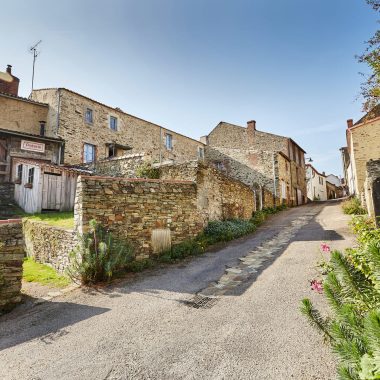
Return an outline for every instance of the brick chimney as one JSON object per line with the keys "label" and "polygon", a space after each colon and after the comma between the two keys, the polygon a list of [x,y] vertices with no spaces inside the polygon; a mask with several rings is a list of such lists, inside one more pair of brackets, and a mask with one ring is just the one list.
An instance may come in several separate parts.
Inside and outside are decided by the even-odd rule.
{"label": "brick chimney", "polygon": [[248,140],[251,144],[253,142],[254,134],[255,136],[256,126],[256,121],[254,120],[252,120],[247,122],[247,134]]}
{"label": "brick chimney", "polygon": [[353,126],[353,119],[348,119],[347,122],[347,126],[348,128],[352,128]]}
{"label": "brick chimney", "polygon": [[12,75],[12,67],[11,65],[7,65],[6,72],[7,76],[6,74],[2,80],[0,77],[0,92],[6,93],[11,95],[18,96],[19,80],[18,78]]}

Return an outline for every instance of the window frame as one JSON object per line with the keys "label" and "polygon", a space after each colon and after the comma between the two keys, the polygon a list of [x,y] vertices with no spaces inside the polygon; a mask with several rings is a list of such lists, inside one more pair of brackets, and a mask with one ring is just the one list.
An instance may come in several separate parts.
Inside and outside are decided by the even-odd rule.
{"label": "window frame", "polygon": [[[85,110],[85,122],[88,124],[93,124],[93,119],[94,121],[93,114],[94,113],[92,108],[88,107],[86,107]],[[91,115],[91,120],[90,120],[86,117],[89,115]],[[90,113],[87,112],[90,111]]]}
{"label": "window frame", "polygon": [[204,159],[205,151],[203,147],[199,147],[198,145],[198,158],[203,159]]}
{"label": "window frame", "polygon": [[34,179],[35,169],[36,168],[32,167],[28,169],[28,182],[26,182],[30,185],[32,185],[34,183]]}
{"label": "window frame", "polygon": [[22,182],[23,172],[23,164],[18,164],[17,167],[17,172],[16,181]]}
{"label": "window frame", "polygon": [[173,150],[173,135],[169,133],[166,133],[165,136],[165,146],[167,150]]}
{"label": "window frame", "polygon": [[[84,143],[83,146],[83,163],[94,163],[96,160],[96,145],[88,143]],[[86,148],[87,147],[91,147],[93,149],[92,152],[92,161],[87,161]]]}
{"label": "window frame", "polygon": [[[116,116],[112,116],[111,114],[109,124],[109,128],[113,131],[117,132],[118,130],[118,118]],[[115,128],[113,128],[113,121],[115,122],[114,125]]]}

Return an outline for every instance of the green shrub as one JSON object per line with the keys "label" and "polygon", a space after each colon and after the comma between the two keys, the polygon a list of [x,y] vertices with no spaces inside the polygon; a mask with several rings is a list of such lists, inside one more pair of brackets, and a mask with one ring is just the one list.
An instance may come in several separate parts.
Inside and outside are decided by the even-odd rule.
{"label": "green shrub", "polygon": [[140,178],[157,179],[161,178],[160,177],[160,172],[159,168],[154,168],[151,163],[147,162],[143,162],[136,170],[136,176]]}
{"label": "green shrub", "polygon": [[108,281],[114,276],[120,273],[125,269],[127,264],[134,260],[133,248],[128,243],[115,240],[110,233],[106,232],[95,220],[91,220],[89,224],[89,232],[81,236],[79,245],[71,252],[70,256],[71,260],[71,264],[67,270],[67,273],[72,280],[84,284],[91,284],[103,281]]}
{"label": "green shrub", "polygon": [[366,210],[362,207],[359,199],[355,197],[354,197],[347,200],[342,203],[342,208],[344,213],[350,215],[361,215],[366,214]]}
{"label": "green shrub", "polygon": [[374,223],[362,217],[356,217],[353,221],[353,227],[358,236],[359,247],[350,249],[343,253],[336,251],[332,253],[330,263],[330,270],[324,280],[323,285],[324,293],[331,307],[332,316],[324,319],[307,298],[302,301],[301,311],[308,319],[311,324],[323,333],[327,340],[331,343],[333,350],[338,356],[340,361],[338,369],[340,379],[356,379],[365,380],[380,379],[380,231],[374,227]]}
{"label": "green shrub", "polygon": [[134,260],[126,264],[124,268],[126,272],[140,272],[146,269],[153,267],[154,265],[153,261],[149,259],[145,259],[143,260]]}
{"label": "green shrub", "polygon": [[224,241],[229,241],[240,237],[247,234],[254,232],[256,228],[255,224],[251,220],[233,219],[232,220],[222,221],[211,221],[205,229],[204,234],[206,238],[211,244],[215,242]]}
{"label": "green shrub", "polygon": [[158,257],[161,262],[170,262],[182,259],[188,256],[193,256],[201,254],[204,252],[204,247],[201,242],[198,238],[197,239],[187,240],[181,243],[174,245],[168,250],[164,252]]}

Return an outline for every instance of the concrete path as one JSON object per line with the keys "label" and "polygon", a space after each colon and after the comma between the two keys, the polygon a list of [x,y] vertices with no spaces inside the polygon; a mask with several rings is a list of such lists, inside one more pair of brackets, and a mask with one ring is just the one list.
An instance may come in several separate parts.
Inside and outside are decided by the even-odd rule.
{"label": "concrete path", "polygon": [[0,379],[202,379],[319,379],[335,379],[334,361],[328,347],[299,313],[300,299],[310,297],[318,307],[325,309],[323,297],[310,290],[309,281],[317,275],[315,265],[321,258],[319,247],[321,242],[326,241],[334,248],[340,249],[353,245],[353,238],[347,226],[348,218],[341,213],[339,203],[327,203],[290,209],[272,217],[252,236],[235,241],[222,249],[165,269],[155,270],[100,292],[84,292],[79,290],[28,310],[18,309],[0,319]]}

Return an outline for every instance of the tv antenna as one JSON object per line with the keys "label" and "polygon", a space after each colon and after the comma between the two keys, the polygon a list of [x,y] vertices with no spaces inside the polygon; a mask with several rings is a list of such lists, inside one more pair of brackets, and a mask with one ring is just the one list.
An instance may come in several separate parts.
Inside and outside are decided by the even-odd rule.
{"label": "tv antenna", "polygon": [[29,49],[33,54],[33,62],[32,79],[32,92],[34,87],[34,82],[35,66],[35,62],[37,57],[40,53],[41,52],[37,50],[38,45],[43,41],[41,40],[39,40],[36,44]]}

